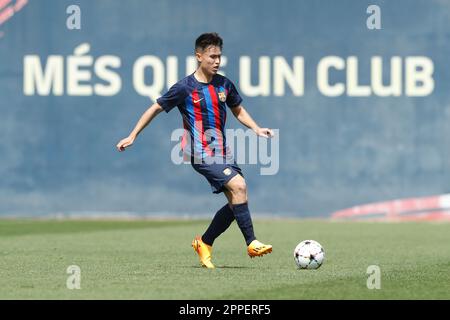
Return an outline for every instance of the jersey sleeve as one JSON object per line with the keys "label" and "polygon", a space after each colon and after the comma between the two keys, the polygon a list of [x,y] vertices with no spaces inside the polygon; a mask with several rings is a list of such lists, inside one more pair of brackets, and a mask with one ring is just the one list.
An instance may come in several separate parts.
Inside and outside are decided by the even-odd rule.
{"label": "jersey sleeve", "polygon": [[233,108],[239,106],[243,100],[239,94],[233,83],[230,80],[228,88],[228,92],[226,100],[228,107]]}
{"label": "jersey sleeve", "polygon": [[168,113],[171,110],[176,106],[180,105],[182,103],[186,96],[186,92],[183,85],[179,83],[177,83],[171,87],[164,95],[159,98],[158,98],[156,102]]}

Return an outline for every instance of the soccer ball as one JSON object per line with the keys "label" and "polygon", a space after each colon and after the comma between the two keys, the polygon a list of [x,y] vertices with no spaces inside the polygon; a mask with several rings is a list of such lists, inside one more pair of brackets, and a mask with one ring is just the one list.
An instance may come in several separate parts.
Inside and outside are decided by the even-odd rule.
{"label": "soccer ball", "polygon": [[306,240],[299,243],[296,247],[294,251],[294,258],[297,265],[299,269],[318,269],[322,264],[324,259],[325,253],[322,246],[316,241],[312,240]]}

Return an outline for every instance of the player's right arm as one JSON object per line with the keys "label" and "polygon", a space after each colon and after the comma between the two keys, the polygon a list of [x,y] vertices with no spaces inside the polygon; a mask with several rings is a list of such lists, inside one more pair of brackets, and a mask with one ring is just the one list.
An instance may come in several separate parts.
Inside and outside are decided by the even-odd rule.
{"label": "player's right arm", "polygon": [[182,84],[178,82],[171,87],[168,92],[161,97],[157,99],[155,103],[142,115],[135,127],[128,137],[121,140],[117,145],[117,149],[120,151],[124,151],[127,147],[131,146],[138,135],[160,112],[164,111],[168,112],[178,105],[182,103],[185,98],[187,94]]}
{"label": "player's right arm", "polygon": [[138,135],[159,113],[163,111],[163,108],[157,103],[155,103],[145,111],[142,115],[135,127],[129,135],[129,136],[123,139],[118,143],[116,147],[117,147],[118,151],[124,151],[127,147],[131,146]]}

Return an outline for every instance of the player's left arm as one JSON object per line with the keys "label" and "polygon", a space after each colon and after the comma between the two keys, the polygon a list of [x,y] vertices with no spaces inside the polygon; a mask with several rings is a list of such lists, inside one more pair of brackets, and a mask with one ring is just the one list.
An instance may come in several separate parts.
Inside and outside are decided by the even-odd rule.
{"label": "player's left arm", "polygon": [[274,131],[268,128],[263,128],[259,127],[257,123],[254,121],[250,115],[242,105],[238,105],[238,106],[231,108],[231,110],[233,114],[242,124],[251,129],[259,136],[262,136],[267,138],[275,136],[274,135]]}

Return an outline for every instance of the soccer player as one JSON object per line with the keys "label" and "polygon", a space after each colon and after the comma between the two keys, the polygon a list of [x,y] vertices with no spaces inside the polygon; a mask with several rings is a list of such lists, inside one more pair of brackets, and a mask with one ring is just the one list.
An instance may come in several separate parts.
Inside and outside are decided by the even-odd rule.
{"label": "soccer player", "polygon": [[272,252],[272,246],[264,244],[256,239],[248,206],[247,189],[244,177],[240,168],[235,161],[227,146],[224,131],[226,116],[226,105],[230,108],[234,116],[244,125],[253,130],[259,136],[268,138],[274,136],[271,129],[259,127],[241,104],[242,100],[233,83],[224,76],[217,74],[220,64],[223,41],[217,33],[206,33],[199,36],[195,43],[195,54],[198,61],[198,67],[195,72],[176,83],[143,114],[133,130],[128,137],[121,140],[117,145],[117,150],[122,151],[132,145],[139,133],[162,111],[168,112],[176,106],[182,115],[185,132],[182,142],[183,154],[189,156],[192,167],[199,173],[204,176],[211,185],[213,193],[224,193],[228,201],[215,215],[205,233],[201,236],[196,236],[192,242],[192,246],[199,256],[202,266],[209,268],[214,268],[211,258],[213,241],[226,230],[235,219],[245,239],[247,247],[247,252],[250,257],[260,256]]}

